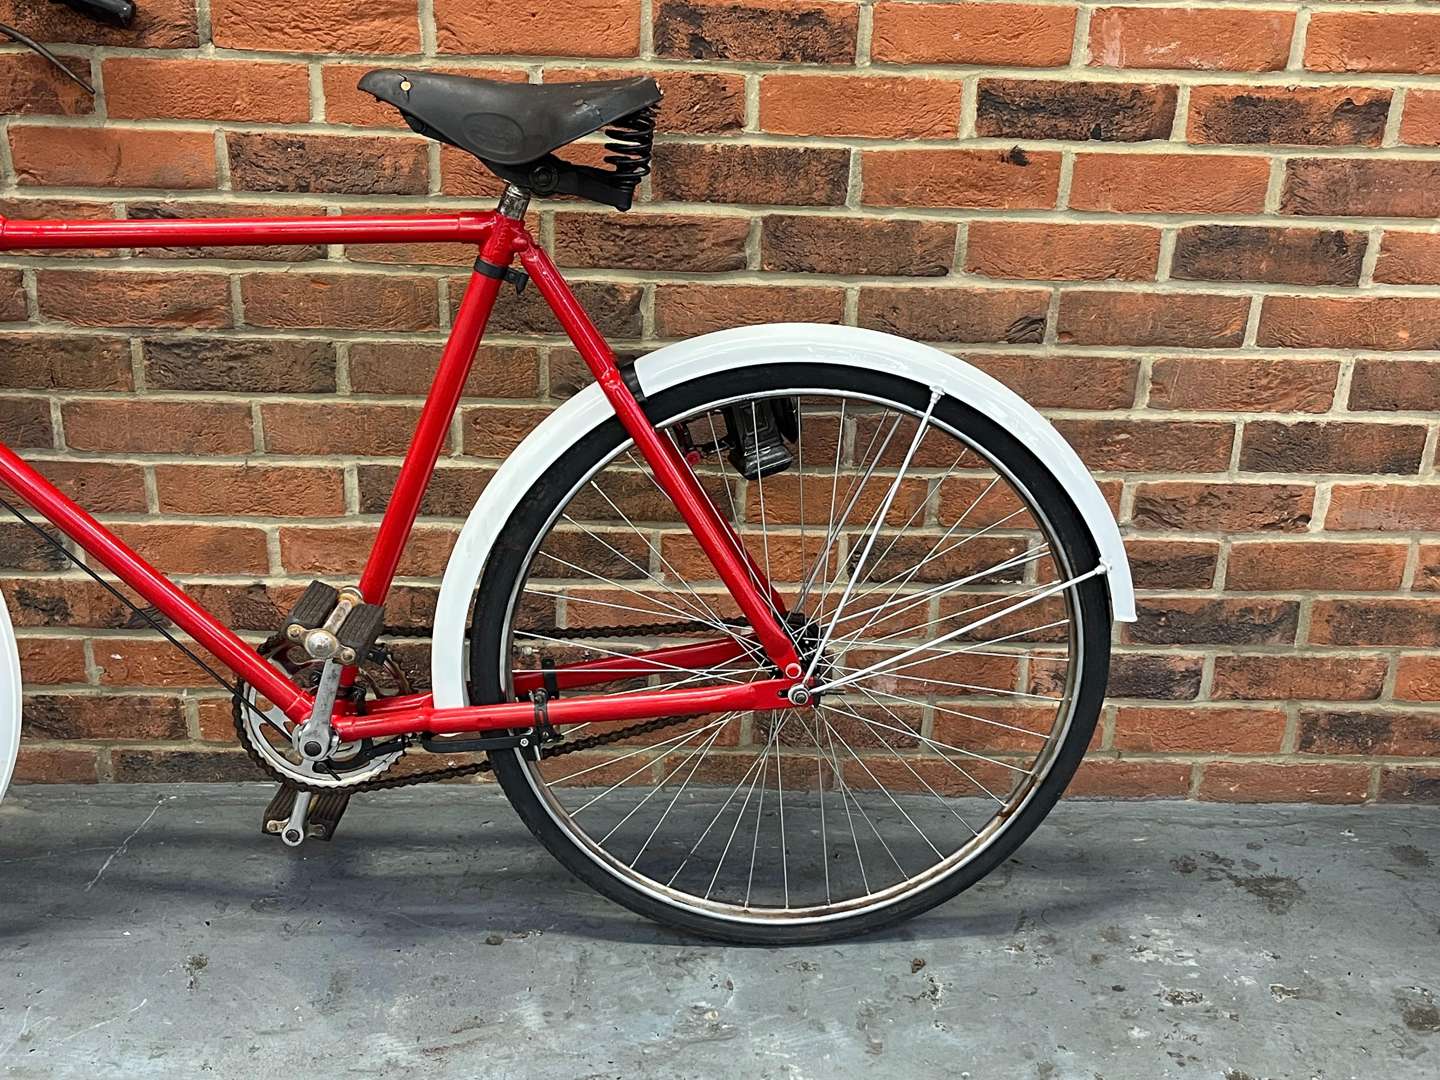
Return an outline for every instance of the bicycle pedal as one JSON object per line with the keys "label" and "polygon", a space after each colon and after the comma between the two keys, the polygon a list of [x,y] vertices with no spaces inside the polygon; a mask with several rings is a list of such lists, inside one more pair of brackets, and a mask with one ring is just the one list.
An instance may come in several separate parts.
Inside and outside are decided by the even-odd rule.
{"label": "bicycle pedal", "polygon": [[[267,835],[279,835],[289,846],[297,846],[306,839],[332,840],[350,800],[350,792],[338,790],[321,793],[303,793],[288,784],[281,784],[265,809],[262,818],[262,832]],[[307,805],[302,808],[301,821],[294,821],[297,796],[307,794]],[[297,834],[287,834],[287,827],[293,825],[301,831]]]}
{"label": "bicycle pedal", "polygon": [[343,664],[362,663],[373,649],[384,624],[384,606],[366,603],[358,589],[351,587],[340,590],[317,580],[311,582],[286,617],[282,632],[287,640],[303,647],[315,659],[337,659]]}

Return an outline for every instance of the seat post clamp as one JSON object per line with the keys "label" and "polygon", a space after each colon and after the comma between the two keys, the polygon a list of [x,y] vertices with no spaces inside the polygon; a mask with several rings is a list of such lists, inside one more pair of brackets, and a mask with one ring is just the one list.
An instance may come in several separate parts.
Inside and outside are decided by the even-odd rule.
{"label": "seat post clamp", "polygon": [[500,266],[478,257],[474,264],[474,270],[483,276],[508,282],[514,285],[517,296],[521,294],[530,277],[524,271],[511,267]]}

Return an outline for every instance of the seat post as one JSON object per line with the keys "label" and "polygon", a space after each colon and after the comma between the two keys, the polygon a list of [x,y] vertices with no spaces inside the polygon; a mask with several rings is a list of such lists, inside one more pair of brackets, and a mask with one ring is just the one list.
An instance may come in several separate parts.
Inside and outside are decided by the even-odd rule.
{"label": "seat post", "polygon": [[497,212],[503,216],[512,220],[518,221],[523,219],[527,211],[530,199],[530,191],[510,182],[506,187],[497,207]]}

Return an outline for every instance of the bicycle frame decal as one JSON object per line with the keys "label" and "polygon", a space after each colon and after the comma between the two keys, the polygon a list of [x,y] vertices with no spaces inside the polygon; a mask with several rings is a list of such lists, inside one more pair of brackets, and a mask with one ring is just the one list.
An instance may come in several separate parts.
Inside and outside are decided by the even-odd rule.
{"label": "bicycle frame decal", "polygon": [[[780,601],[728,522],[718,513],[671,440],[658,433],[627,385],[613,353],[545,252],[534,242],[523,223],[493,211],[485,213],[187,220],[17,221],[0,218],[0,250],[295,243],[472,242],[480,255],[455,316],[431,387],[358,586],[367,603],[384,603],[502,283],[492,268],[510,268],[517,256],[601,387],[621,423],[754,630],[755,638],[783,678],[698,690],[659,690],[616,697],[568,697],[547,706],[555,723],[616,721],[776,706],[801,672],[791,637],[776,616]],[[85,551],[295,721],[308,719],[314,699],[1,442],[0,479]],[[436,710],[428,695],[409,695],[359,716],[338,712],[332,723],[342,739],[424,732],[457,733],[531,726],[535,709],[529,702]],[[729,640],[634,655],[630,660],[638,677],[653,672],[658,664],[713,663],[735,647]],[[555,668],[560,687],[573,688],[615,679],[613,659],[600,677],[582,663]],[[521,672],[514,683],[517,694],[531,690],[535,676]]]}

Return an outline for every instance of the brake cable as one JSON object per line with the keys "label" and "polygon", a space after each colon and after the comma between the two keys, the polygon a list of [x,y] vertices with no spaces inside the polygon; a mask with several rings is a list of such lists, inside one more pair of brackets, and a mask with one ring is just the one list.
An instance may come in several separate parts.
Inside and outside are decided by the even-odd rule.
{"label": "brake cable", "polygon": [[69,67],[44,45],[38,42],[11,26],[0,22],[0,33],[14,41],[25,46],[46,60],[92,96],[96,94],[95,88],[88,82]]}

